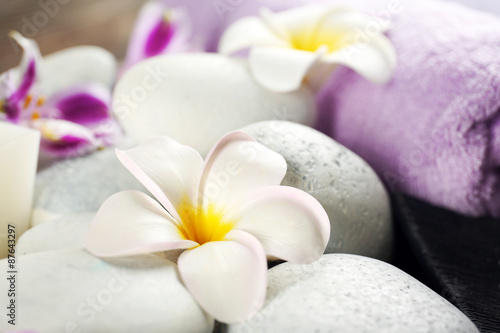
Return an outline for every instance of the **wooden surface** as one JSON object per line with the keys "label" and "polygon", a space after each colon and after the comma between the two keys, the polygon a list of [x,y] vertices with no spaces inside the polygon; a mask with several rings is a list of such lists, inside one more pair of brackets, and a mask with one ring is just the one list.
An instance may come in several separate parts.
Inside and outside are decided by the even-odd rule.
{"label": "wooden surface", "polygon": [[404,255],[406,258],[399,258],[398,263],[405,263],[405,267],[399,267],[412,274],[416,275],[425,283],[464,312],[477,326],[482,333],[500,333],[500,220],[489,218],[471,218],[440,208],[430,205],[403,195],[395,195],[392,202],[395,212],[395,219],[397,226],[402,232],[399,238],[399,243],[404,238],[418,261],[418,264],[411,265],[412,256]]}
{"label": "wooden surface", "polygon": [[[0,0],[0,73],[18,64],[21,55],[19,49],[13,45],[7,35],[10,30],[16,30],[26,34],[37,41],[40,46],[42,54],[47,54],[68,47],[80,45],[97,45],[105,48],[113,53],[119,58],[123,58],[138,10],[145,0]],[[46,4],[45,8],[40,4]]]}

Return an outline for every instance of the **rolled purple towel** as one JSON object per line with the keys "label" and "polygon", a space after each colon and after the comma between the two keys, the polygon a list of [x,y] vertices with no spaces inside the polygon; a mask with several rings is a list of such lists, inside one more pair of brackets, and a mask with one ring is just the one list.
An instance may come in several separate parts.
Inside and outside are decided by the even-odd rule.
{"label": "rolled purple towel", "polygon": [[335,139],[357,153],[373,166],[391,190],[400,191],[465,214],[476,216],[489,215],[500,218],[500,18],[455,4],[438,1],[420,1],[406,4],[388,35],[393,42],[398,54],[398,67],[391,82],[385,86],[375,87],[345,67],[338,70],[319,95],[318,104],[323,118],[324,130]]}
{"label": "rolled purple towel", "polygon": [[[343,67],[337,70],[318,95],[321,129],[370,163],[391,190],[403,192],[462,213],[475,216],[488,215],[500,218],[500,18],[455,3],[433,0],[421,0],[417,2],[401,1],[399,15],[393,16],[394,25],[388,34],[396,49],[398,57],[398,67],[391,82],[384,86],[375,86],[351,70]],[[266,6],[276,11],[311,2],[304,0],[277,0],[229,1],[200,1],[194,12],[217,16],[215,23],[195,27],[201,36],[206,36],[207,50],[215,50],[218,37],[229,24],[242,16],[256,15],[259,7]],[[390,8],[398,0],[330,0],[325,2],[331,4],[347,4],[374,14]],[[172,5],[181,4],[180,0],[163,0]]]}

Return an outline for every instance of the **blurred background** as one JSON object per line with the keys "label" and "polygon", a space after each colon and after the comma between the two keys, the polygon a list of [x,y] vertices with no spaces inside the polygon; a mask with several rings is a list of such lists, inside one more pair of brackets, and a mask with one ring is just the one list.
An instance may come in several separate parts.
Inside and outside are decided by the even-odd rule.
{"label": "blurred background", "polygon": [[[65,48],[78,45],[95,45],[103,47],[112,52],[119,60],[124,57],[129,36],[133,26],[139,8],[147,0],[0,0],[0,73],[18,64],[20,59],[20,49],[6,35],[11,30],[16,30],[22,33],[27,37],[35,39],[39,45],[43,55]],[[462,3],[485,10],[500,13],[500,1],[494,0],[448,0]],[[210,0],[184,0],[188,1],[212,1]]]}
{"label": "blurred background", "polygon": [[133,26],[138,10],[146,0],[6,0],[0,0],[0,73],[19,64],[21,53],[19,47],[6,36],[10,30],[16,30],[37,41],[43,55],[68,47],[80,45],[95,45],[104,47],[116,55],[120,59],[124,57],[129,36]]}

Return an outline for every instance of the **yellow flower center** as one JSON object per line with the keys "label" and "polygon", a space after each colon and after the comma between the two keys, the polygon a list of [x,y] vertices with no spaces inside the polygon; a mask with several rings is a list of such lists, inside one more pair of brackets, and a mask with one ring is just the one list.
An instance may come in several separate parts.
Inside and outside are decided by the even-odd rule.
{"label": "yellow flower center", "polygon": [[179,226],[179,230],[184,239],[191,240],[201,245],[208,242],[222,241],[227,233],[232,230],[232,229],[236,221],[225,221],[222,210],[218,210],[214,205],[210,205],[205,209],[195,206],[188,200],[183,200],[177,209],[177,211],[181,219],[181,225]]}
{"label": "yellow flower center", "polygon": [[324,46],[328,47],[328,52],[334,52],[352,43],[354,37],[352,33],[347,31],[338,29],[334,30],[316,28],[311,34],[304,30],[294,33],[291,37],[290,42],[295,49],[312,52],[316,52],[320,46]]}

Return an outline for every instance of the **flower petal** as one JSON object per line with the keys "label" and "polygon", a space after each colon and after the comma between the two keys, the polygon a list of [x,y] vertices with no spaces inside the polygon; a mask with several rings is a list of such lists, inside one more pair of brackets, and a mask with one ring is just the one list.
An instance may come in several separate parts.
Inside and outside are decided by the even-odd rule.
{"label": "flower petal", "polygon": [[56,52],[45,56],[40,64],[40,79],[43,84],[43,91],[47,97],[69,87],[82,84],[92,83],[101,84],[110,88],[115,81],[117,62],[113,55],[108,51],[102,48],[95,46],[79,46],[65,49]]}
{"label": "flower petal", "polygon": [[26,96],[29,89],[33,84],[36,78],[37,70],[38,70],[37,65],[41,58],[40,52],[37,44],[34,40],[26,38],[16,31],[12,31],[9,33],[9,37],[15,40],[23,50],[23,54],[21,62],[18,68],[14,69],[17,71],[17,79],[16,77],[17,85],[19,90],[23,90],[22,97]]}
{"label": "flower petal", "polygon": [[278,92],[288,92],[299,89],[308,71],[328,50],[326,46],[320,48],[315,52],[310,52],[286,48],[268,47],[253,47],[250,52],[249,61],[250,68],[254,77],[261,85],[270,90]]}
{"label": "flower petal", "polygon": [[183,145],[168,137],[157,137],[137,147],[124,151],[117,150],[117,155],[119,159],[124,165],[163,205],[178,221],[180,219],[176,209],[183,201],[187,200],[194,202],[197,185],[203,168],[203,160],[198,152],[188,146]]}
{"label": "flower petal", "polygon": [[100,147],[101,143],[97,140],[92,131],[83,126],[63,120],[53,119],[40,119],[32,121],[31,125],[32,127],[39,130],[41,134],[41,148],[44,152],[54,156],[65,157],[83,156],[91,152]]}
{"label": "flower petal", "polygon": [[241,321],[249,317],[261,308],[265,298],[267,283],[267,266],[266,257],[261,245],[252,235],[241,231],[231,231],[226,236],[227,241],[209,242],[194,249],[183,252],[178,261],[178,267],[183,281],[188,289],[203,309],[216,319],[225,323],[233,323]]}
{"label": "flower petal", "polygon": [[35,82],[36,78],[36,65],[35,60],[30,60],[27,64],[25,70],[21,72],[21,80],[18,87],[14,92],[9,98],[9,102],[13,103],[17,103],[23,100],[28,94],[30,90]]}
{"label": "flower petal", "polygon": [[89,125],[104,121],[110,118],[110,112],[109,108],[111,101],[111,93],[109,89],[99,84],[83,84],[71,87],[50,96],[47,100],[44,106],[44,111],[49,114],[42,114],[42,117],[61,119],[83,125]]}
{"label": "flower petal", "polygon": [[187,14],[180,8],[171,8],[165,4],[159,1],[149,1],[143,5],[137,18],[127,52],[124,68],[127,68],[149,57],[155,56],[171,52],[181,52],[196,48],[193,42],[190,46],[191,27],[191,23]]}
{"label": "flower petal", "polygon": [[[316,21],[304,22],[293,27],[289,24],[294,31],[291,35],[291,43],[296,49],[313,52],[322,46],[327,46],[329,51],[332,52],[352,44],[356,37],[360,35],[365,36],[365,31],[370,27],[370,34],[381,34],[384,30],[381,24],[373,18],[361,12],[341,7],[332,7],[324,9],[322,17]],[[379,31],[371,31],[373,25]],[[297,29],[301,26],[305,27],[301,29]],[[299,22],[304,19],[300,18]]]}
{"label": "flower petal", "polygon": [[96,138],[101,142],[103,146],[112,146],[119,142],[123,137],[122,129],[118,123],[115,119],[110,117],[110,118],[95,124],[88,127],[93,133]]}
{"label": "flower petal", "polygon": [[227,209],[240,198],[258,188],[273,185],[279,185],[286,174],[286,162],[282,156],[257,142],[249,135],[241,131],[234,131],[224,136],[213,146],[206,159],[198,191],[198,204],[202,207],[212,203],[219,209]]}
{"label": "flower petal", "polygon": [[334,30],[338,29],[343,30],[356,30],[353,32],[364,32],[370,28],[370,33],[374,33],[370,27],[377,27],[379,28],[377,32],[382,33],[387,32],[391,26],[390,20],[383,20],[374,16],[368,15],[360,11],[343,7],[331,7],[327,14],[322,19],[319,25],[319,30]]}
{"label": "flower petal", "polygon": [[233,228],[250,233],[257,238],[264,248],[267,255],[279,258],[296,263],[310,263],[316,261],[324,252],[330,236],[330,224],[328,216],[324,209],[318,201],[307,193],[292,187],[280,186],[274,186],[258,189],[236,204],[226,216],[228,220],[238,221]]}
{"label": "flower petal", "polygon": [[[207,52],[215,52],[217,47],[217,42],[219,39],[221,33],[220,29],[224,22],[222,22],[225,18],[226,9],[234,9],[230,4],[228,5],[218,0],[216,2],[212,1],[197,1],[175,0],[157,0],[168,5],[169,6],[181,9],[189,15],[192,26],[192,30],[196,33],[196,40],[200,47],[200,51]],[[219,10],[220,7],[224,7],[223,12]]]}
{"label": "flower petal", "polygon": [[8,70],[0,75],[0,100],[4,100],[8,98],[15,89],[14,74],[12,70]]}
{"label": "flower petal", "polygon": [[144,48],[143,50],[146,57],[150,57],[158,55],[162,53],[162,51],[166,49],[175,33],[175,29],[172,25],[166,18],[162,18],[153,26],[148,37],[145,42]]}
{"label": "flower petal", "polygon": [[10,70],[2,75],[1,79],[3,87],[9,90],[1,92],[2,98],[2,103],[1,108],[5,113],[7,120],[17,123],[20,119],[21,115],[21,111],[23,107],[28,107],[31,99],[28,95],[31,91],[37,79],[38,63],[41,56],[36,42],[30,39],[26,39],[19,33],[15,31],[11,31],[8,36],[16,41],[23,49],[23,55],[20,65],[16,68]]}
{"label": "flower petal", "polygon": [[381,35],[366,39],[366,43],[357,43],[337,51],[324,55],[320,60],[325,62],[344,65],[352,69],[370,81],[376,84],[383,84],[389,82],[396,67],[397,58],[395,49],[389,39],[385,35]]}
{"label": "flower petal", "polygon": [[326,6],[323,4],[318,5],[302,6],[276,13],[272,12],[266,8],[261,9],[260,17],[265,21],[267,26],[281,36],[291,40],[293,35],[301,35],[307,37],[313,35],[319,23],[330,11],[332,6]]}
{"label": "flower petal", "polygon": [[103,146],[110,146],[115,144],[121,137],[121,129],[117,122],[111,115],[110,109],[111,97],[110,89],[100,84],[81,84],[66,89],[51,96],[42,107],[38,109],[42,118],[59,119],[67,121],[84,126],[91,131],[96,139],[98,139]]}
{"label": "flower petal", "polygon": [[176,223],[160,204],[142,192],[136,191],[124,191],[115,194],[107,199],[99,209],[89,229],[86,240],[86,249],[93,254],[101,257],[131,255],[157,252],[175,249],[186,249],[197,245],[197,243],[184,239],[178,229]]}
{"label": "flower petal", "polygon": [[276,13],[264,12],[262,16],[264,20],[271,20],[273,25],[278,26],[282,31],[286,31],[289,36],[302,36],[306,39],[310,39],[321,30],[329,30],[342,28],[352,30],[363,30],[367,28],[367,24],[375,22],[381,27],[381,32],[387,31],[390,27],[390,23],[381,19],[368,15],[360,11],[347,7],[336,5],[330,5],[322,3],[298,7]]}
{"label": "flower petal", "polygon": [[255,45],[264,46],[273,46],[290,47],[289,43],[284,39],[276,34],[265,24],[261,18],[255,17],[248,17],[237,21],[233,24],[229,26],[222,36],[219,43],[219,52],[228,55]]}

